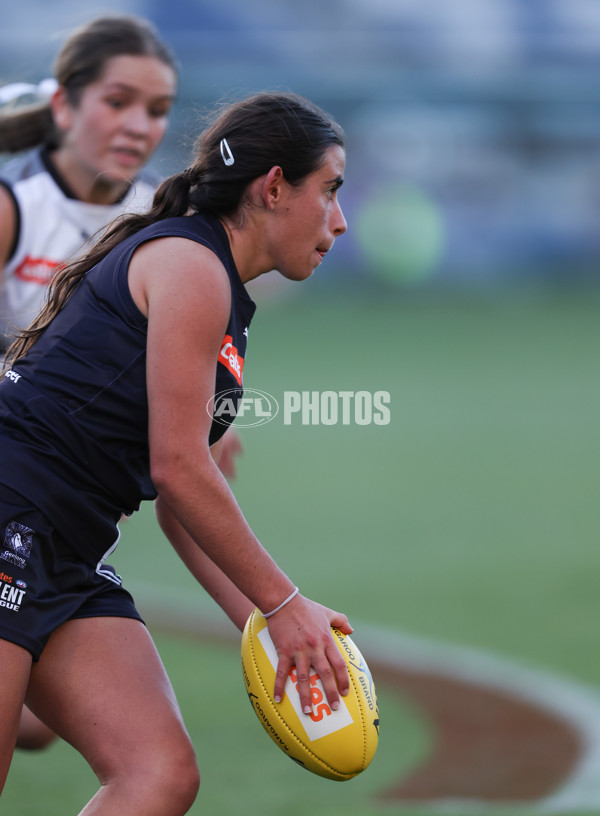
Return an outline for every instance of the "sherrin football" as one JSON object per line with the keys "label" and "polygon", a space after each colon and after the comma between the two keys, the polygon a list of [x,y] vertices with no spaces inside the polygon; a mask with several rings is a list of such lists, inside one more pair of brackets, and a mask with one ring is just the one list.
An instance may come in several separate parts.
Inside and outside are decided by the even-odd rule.
{"label": "sherrin football", "polygon": [[296,682],[295,666],[291,670],[285,686],[285,695],[281,703],[275,703],[273,698],[277,659],[276,651],[268,631],[267,621],[256,608],[247,621],[242,638],[242,664],[244,681],[251,705],[266,732],[282,751],[301,766],[314,773],[332,780],[349,780],[367,768],[377,749],[379,730],[379,716],[374,685],[367,664],[351,638],[332,627],[332,635],[346,663],[350,679],[349,695],[340,698],[340,707],[335,711],[329,707],[321,681],[314,670],[310,676],[313,709],[310,715],[302,713]]}

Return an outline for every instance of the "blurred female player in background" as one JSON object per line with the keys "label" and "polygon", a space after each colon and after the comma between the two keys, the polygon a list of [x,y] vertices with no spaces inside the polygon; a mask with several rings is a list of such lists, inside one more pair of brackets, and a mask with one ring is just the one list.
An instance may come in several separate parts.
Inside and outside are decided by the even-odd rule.
{"label": "blurred female player in background", "polygon": [[48,305],[7,351],[8,370],[0,382],[0,564],[10,583],[13,609],[0,608],[0,782],[8,771],[24,699],[51,728],[78,749],[96,773],[102,786],[80,815],[178,816],[189,811],[200,783],[194,752],[159,657],[128,592],[101,566],[118,539],[116,526],[122,513],[132,513],[143,499],[154,499],[159,523],[183,562],[241,630],[254,605],[264,611],[279,658],[274,694],[281,699],[291,665],[296,665],[302,710],[311,712],[310,666],[320,674],[329,704],[335,709],[350,683],[344,661],[333,640],[330,626],[352,633],[346,617],[304,597],[256,539],[210,453],[232,413],[212,410],[224,391],[240,400],[248,330],[255,308],[244,284],[274,269],[290,281],[308,278],[347,227],[337,197],[346,164],[342,131],[322,110],[293,94],[262,93],[224,109],[200,139],[194,164],[161,184],[150,212],[121,219],[81,258],[65,266],[53,278]]}
{"label": "blurred female player in background", "polygon": [[[36,88],[18,83],[0,89],[0,99],[8,102],[0,112],[0,152],[28,152],[0,167],[0,266],[2,273],[0,295],[0,339],[10,343],[16,330],[26,327],[42,308],[51,274],[119,214],[148,210],[160,178],[143,169],[159,145],[167,129],[169,112],[176,93],[177,69],[171,53],[147,21],[129,17],[101,17],[76,30],[64,44],[55,61],[56,81],[46,79]],[[33,96],[34,104],[12,107],[10,97],[23,100]]]}
{"label": "blurred female player in background", "polygon": [[[83,25],[65,41],[55,61],[55,80],[45,80],[37,87],[18,83],[0,88],[0,153],[24,153],[0,167],[0,358],[17,330],[25,328],[41,309],[52,274],[119,214],[148,210],[160,178],[144,168],[164,137],[177,85],[177,65],[169,49],[148,21],[128,16],[103,16]],[[43,748],[54,735],[25,709],[18,744],[20,748]],[[237,436],[231,432],[219,451],[224,475],[234,476],[234,457],[241,447]]]}

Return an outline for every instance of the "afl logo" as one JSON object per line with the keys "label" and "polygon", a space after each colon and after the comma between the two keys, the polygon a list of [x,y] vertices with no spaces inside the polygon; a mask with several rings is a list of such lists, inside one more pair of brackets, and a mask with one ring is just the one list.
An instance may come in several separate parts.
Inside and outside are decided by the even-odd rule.
{"label": "afl logo", "polygon": [[15,582],[17,587],[21,589],[26,589],[27,587],[28,586],[26,581],[20,579]]}
{"label": "afl logo", "polygon": [[276,417],[279,411],[278,401],[271,395],[266,392],[256,389],[246,389],[241,397],[239,389],[230,389],[218,393],[208,401],[206,408],[209,415],[217,423],[228,426],[235,420],[236,427],[255,427],[266,424]]}

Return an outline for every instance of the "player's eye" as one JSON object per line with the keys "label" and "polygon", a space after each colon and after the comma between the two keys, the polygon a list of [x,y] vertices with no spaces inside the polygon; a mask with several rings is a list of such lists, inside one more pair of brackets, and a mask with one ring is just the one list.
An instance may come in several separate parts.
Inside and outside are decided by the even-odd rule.
{"label": "player's eye", "polygon": [[115,98],[109,98],[105,100],[105,101],[108,106],[116,110],[119,110],[125,107],[126,104],[124,100]]}
{"label": "player's eye", "polygon": [[162,118],[168,116],[170,109],[170,105],[161,105],[159,106],[151,107],[148,111],[150,117],[155,118]]}

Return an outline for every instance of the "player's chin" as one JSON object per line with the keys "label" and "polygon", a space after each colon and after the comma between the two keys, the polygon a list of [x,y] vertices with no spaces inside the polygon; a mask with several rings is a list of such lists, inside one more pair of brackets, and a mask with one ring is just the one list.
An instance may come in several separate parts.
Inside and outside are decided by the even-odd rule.
{"label": "player's chin", "polygon": [[292,281],[299,282],[306,280],[311,277],[316,268],[307,267],[303,269],[293,269],[279,270],[281,275],[288,280]]}
{"label": "player's chin", "polygon": [[141,168],[141,166],[126,168],[124,167],[114,168],[105,175],[115,184],[124,183],[131,183],[138,173]]}
{"label": "player's chin", "polygon": [[102,175],[106,182],[117,184],[130,183],[136,177],[144,165],[142,161],[128,163],[116,161],[113,161],[105,165]]}

